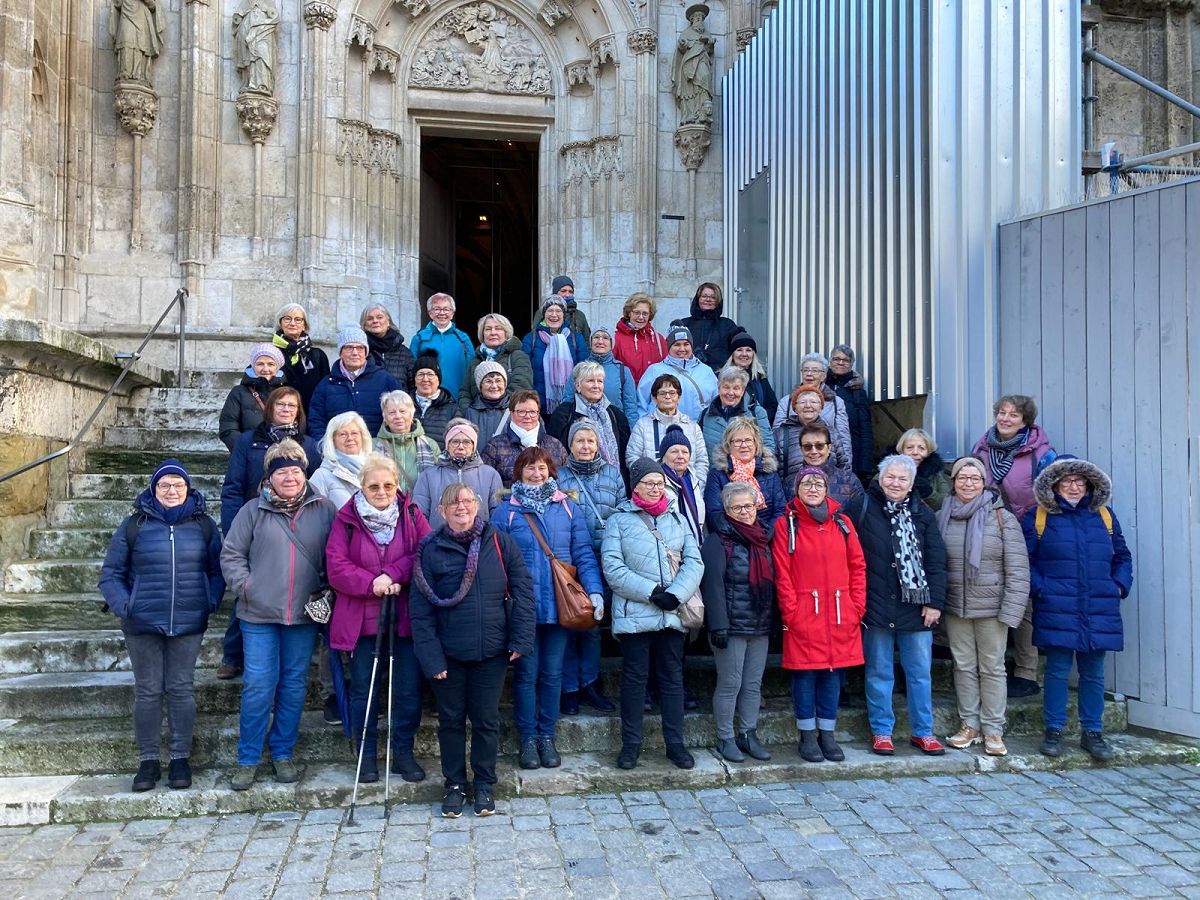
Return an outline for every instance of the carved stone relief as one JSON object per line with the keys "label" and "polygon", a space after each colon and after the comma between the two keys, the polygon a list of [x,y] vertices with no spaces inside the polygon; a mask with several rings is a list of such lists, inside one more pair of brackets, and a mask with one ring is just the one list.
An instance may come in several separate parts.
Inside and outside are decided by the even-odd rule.
{"label": "carved stone relief", "polygon": [[630,31],[627,35],[627,46],[632,54],[654,53],[657,49],[658,37],[654,30],[646,28]]}
{"label": "carved stone relief", "polygon": [[424,0],[396,0],[396,2],[409,12],[410,15],[415,19],[428,9],[428,3]]}
{"label": "carved stone relief", "polygon": [[114,107],[121,126],[131,136],[144,137],[155,123],[159,107],[158,95],[151,88],[127,81],[119,82],[114,92]]}
{"label": "carved stone relief", "polygon": [[235,107],[240,123],[253,143],[263,143],[273,130],[278,114],[278,104],[272,97],[255,92],[243,92],[236,100]]}
{"label": "carved stone relief", "polygon": [[316,28],[323,30],[328,30],[336,20],[336,7],[324,0],[311,0],[304,6],[303,15],[306,26],[311,29]]}
{"label": "carved stone relief", "polygon": [[737,49],[739,53],[745,49],[750,43],[757,32],[756,28],[737,29],[736,38]]}
{"label": "carved stone relief", "polygon": [[591,58],[568,63],[565,67],[566,82],[569,89],[576,86],[594,86],[594,68]]}
{"label": "carved stone relief", "polygon": [[399,65],[399,56],[395,51],[376,45],[367,54],[367,62],[368,72],[382,71],[389,74],[395,82]]}
{"label": "carved stone relief", "polygon": [[340,165],[350,163],[364,168],[375,174],[386,174],[396,178],[400,177],[400,155],[401,136],[395,133],[375,128],[360,120],[338,119],[339,133],[335,157]]}
{"label": "carved stone relief", "polygon": [[698,169],[705,159],[711,142],[712,132],[710,126],[696,123],[680,126],[676,131],[674,137],[674,143],[681,160],[686,170],[693,171]]}
{"label": "carved stone relief", "polygon": [[556,28],[559,23],[572,15],[570,9],[558,0],[546,0],[539,9],[539,14],[546,23],[548,27],[552,29]]}
{"label": "carved stone relief", "polygon": [[560,148],[560,154],[564,163],[562,186],[564,190],[570,185],[580,185],[585,179],[594,183],[602,178],[623,180],[625,176],[625,168],[621,153],[620,139],[618,135],[603,135],[585,140],[567,143]]}
{"label": "carved stone relief", "polygon": [[617,64],[617,48],[615,36],[609,34],[595,40],[591,45],[593,67],[598,68],[607,63]]}
{"label": "carved stone relief", "polygon": [[352,46],[357,44],[363,47],[370,53],[374,46],[375,25],[356,15],[351,17],[351,26],[346,40],[348,45]]}

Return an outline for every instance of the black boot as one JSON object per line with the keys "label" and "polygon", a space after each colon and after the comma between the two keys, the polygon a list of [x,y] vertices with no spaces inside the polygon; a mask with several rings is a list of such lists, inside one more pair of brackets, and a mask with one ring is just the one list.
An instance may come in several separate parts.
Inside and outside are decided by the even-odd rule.
{"label": "black boot", "polygon": [[640,752],[640,744],[623,744],[620,752],[617,758],[617,766],[622,769],[629,770],[636,768]]}
{"label": "black boot", "polygon": [[553,768],[561,766],[561,757],[556,747],[554,738],[542,736],[537,739],[537,751],[542,767]]}
{"label": "black boot", "polygon": [[666,757],[677,767],[681,769],[690,769],[694,767],[695,763],[694,757],[690,753],[683,744],[669,744],[666,748]]}
{"label": "black boot", "polygon": [[161,777],[161,768],[159,760],[141,760],[137,773],[132,784],[132,792],[145,792],[154,788]]}
{"label": "black boot", "polygon": [[538,751],[538,743],[535,737],[521,738],[519,757],[519,764],[520,768],[528,770],[539,769],[541,766],[541,760]]}
{"label": "black boot", "polygon": [[807,762],[822,762],[825,758],[818,742],[817,731],[814,729],[800,731],[799,755]]}
{"label": "black boot", "polygon": [[583,687],[579,693],[582,704],[601,712],[611,713],[616,710],[616,705],[601,692],[600,685],[598,681]]}
{"label": "black boot", "polygon": [[834,731],[822,729],[818,731],[818,745],[823,755],[825,760],[830,761],[841,762],[845,760],[845,754],[838,744],[835,739]]}
{"label": "black boot", "polygon": [[405,781],[412,783],[423,781],[426,776],[426,772],[415,759],[412,751],[400,752],[393,750],[393,756],[390,770],[391,774],[398,775]]}
{"label": "black boot", "polygon": [[580,711],[580,696],[578,691],[562,691],[560,698],[560,710],[561,714],[570,716],[577,715]]}
{"label": "black boot", "polygon": [[171,789],[185,789],[190,787],[192,782],[192,774],[188,758],[175,758],[170,761],[168,772],[168,784]]}
{"label": "black boot", "polygon": [[1113,759],[1114,753],[1111,747],[1105,740],[1101,731],[1084,731],[1081,736],[1080,747],[1098,761],[1107,762]]}
{"label": "black boot", "polygon": [[736,739],[739,749],[753,758],[760,761],[766,761],[771,759],[771,755],[761,743],[754,728],[739,734]]}
{"label": "black boot", "polygon": [[1060,756],[1062,751],[1061,743],[1062,739],[1062,730],[1058,728],[1046,728],[1043,741],[1040,748],[1040,752],[1045,756],[1055,758]]}

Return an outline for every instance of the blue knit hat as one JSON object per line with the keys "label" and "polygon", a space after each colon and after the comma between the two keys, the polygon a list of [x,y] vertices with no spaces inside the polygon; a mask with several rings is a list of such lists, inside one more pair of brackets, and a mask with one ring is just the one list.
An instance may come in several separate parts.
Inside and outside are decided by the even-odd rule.
{"label": "blue knit hat", "polygon": [[177,459],[169,458],[160,463],[153,474],[150,487],[152,491],[156,489],[157,483],[161,478],[167,475],[173,475],[182,478],[190,491],[192,486],[190,476],[182,464]]}

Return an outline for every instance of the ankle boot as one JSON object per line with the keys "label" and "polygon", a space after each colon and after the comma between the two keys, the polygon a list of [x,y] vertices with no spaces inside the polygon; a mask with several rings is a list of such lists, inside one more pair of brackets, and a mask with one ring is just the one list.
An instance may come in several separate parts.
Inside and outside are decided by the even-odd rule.
{"label": "ankle boot", "polygon": [[753,758],[760,761],[766,761],[771,759],[771,755],[761,743],[759,740],[755,729],[751,729],[738,735],[737,740],[738,747]]}
{"label": "ankle boot", "polygon": [[815,729],[800,731],[799,755],[807,762],[822,762],[825,758],[818,743],[817,732]]}
{"label": "ankle boot", "polygon": [[554,768],[561,765],[561,757],[555,745],[555,738],[543,736],[537,739],[537,750],[542,767]]}
{"label": "ankle boot", "polygon": [[845,754],[836,741],[833,730],[828,730],[820,729],[818,732],[817,742],[825,760],[830,761],[841,762],[845,760]]}
{"label": "ankle boot", "polygon": [[736,740],[717,738],[716,744],[716,748],[718,752],[725,760],[733,762],[745,762],[745,757]]}
{"label": "ankle boot", "polygon": [[537,739],[535,737],[521,738],[519,757],[519,764],[520,768],[528,770],[539,769],[541,766],[541,760],[538,751]]}
{"label": "ankle boot", "polygon": [[156,786],[161,777],[161,763],[157,760],[141,760],[132,785],[132,791],[137,792],[149,791]]}
{"label": "ankle boot", "polygon": [[672,762],[675,766],[681,769],[690,769],[694,767],[695,761],[692,755],[683,744],[670,744],[666,746],[665,754],[668,760]]}
{"label": "ankle boot", "polygon": [[629,770],[636,767],[640,753],[640,744],[623,744],[617,759],[617,766],[622,769]]}

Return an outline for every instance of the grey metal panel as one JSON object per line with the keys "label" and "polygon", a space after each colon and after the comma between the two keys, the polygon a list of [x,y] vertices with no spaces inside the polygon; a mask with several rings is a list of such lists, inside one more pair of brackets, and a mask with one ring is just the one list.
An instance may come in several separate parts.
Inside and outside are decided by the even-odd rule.
{"label": "grey metal panel", "polygon": [[[1186,185],[1186,223],[1191,226],[1183,231],[1187,238],[1187,251],[1184,256],[1187,279],[1186,297],[1188,321],[1186,383],[1188,387],[1188,422],[1187,437],[1189,450],[1188,481],[1191,487],[1191,502],[1188,512],[1188,529],[1191,570],[1190,585],[1182,585],[1183,591],[1177,595],[1176,604],[1193,606],[1190,612],[1186,610],[1181,614],[1190,620],[1191,630],[1192,710],[1200,710],[1200,623],[1196,618],[1194,598],[1200,597],[1200,562],[1194,558],[1200,543],[1200,438],[1200,218],[1200,182]],[[1195,733],[1200,735],[1200,727]]]}

